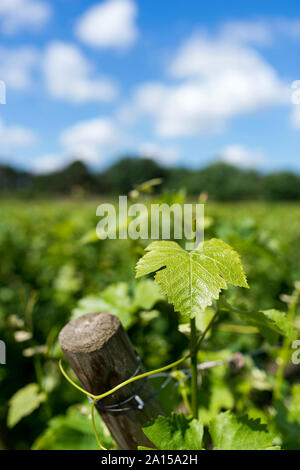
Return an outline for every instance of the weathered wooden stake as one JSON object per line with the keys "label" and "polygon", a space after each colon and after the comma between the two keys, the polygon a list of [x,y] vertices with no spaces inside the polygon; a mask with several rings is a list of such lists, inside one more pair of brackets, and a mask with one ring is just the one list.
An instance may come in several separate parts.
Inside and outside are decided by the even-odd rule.
{"label": "weathered wooden stake", "polygon": [[[59,338],[60,345],[72,368],[85,389],[95,395],[99,395],[119,384],[133,375],[139,366],[139,362],[135,351],[122,325],[116,316],[106,313],[91,313],[80,317],[67,324],[60,333]],[[116,442],[119,449],[124,450],[137,449],[137,445],[154,447],[142,431],[142,427],[153,418],[162,413],[159,402],[156,396],[147,400],[153,393],[153,388],[147,379],[142,379],[126,386],[101,401],[101,405],[110,405],[122,402],[136,393],[145,403],[144,408],[118,412],[108,412],[97,408]],[[131,400],[126,406],[138,403],[134,400]],[[138,374],[143,372],[142,364]]]}

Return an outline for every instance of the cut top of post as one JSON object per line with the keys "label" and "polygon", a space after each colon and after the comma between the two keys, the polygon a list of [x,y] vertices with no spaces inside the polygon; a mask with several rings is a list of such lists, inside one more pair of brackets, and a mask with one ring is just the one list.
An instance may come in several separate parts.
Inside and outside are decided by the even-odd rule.
{"label": "cut top of post", "polygon": [[120,320],[116,316],[106,313],[92,313],[77,318],[66,325],[62,330],[59,336],[59,341],[63,350],[78,353],[89,353],[101,349],[116,333],[121,326]]}

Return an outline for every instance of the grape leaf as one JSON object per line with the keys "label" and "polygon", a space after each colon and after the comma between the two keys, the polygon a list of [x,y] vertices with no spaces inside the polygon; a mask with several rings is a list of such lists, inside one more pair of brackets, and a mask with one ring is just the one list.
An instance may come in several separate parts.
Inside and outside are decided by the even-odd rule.
{"label": "grape leaf", "polygon": [[276,436],[271,432],[269,430],[265,424],[261,424],[260,419],[254,420],[250,419],[246,416],[237,417],[229,411],[220,414],[212,420],[209,428],[210,434],[212,438],[214,450],[264,450],[273,448],[273,442]]}
{"label": "grape leaf", "polygon": [[248,287],[247,282],[239,256],[229,245],[217,238],[203,243],[198,249],[188,252],[181,248],[176,242],[168,241],[153,242],[146,249],[147,253],[138,261],[136,268],[136,278],[156,271],[155,280],[161,287],[162,293],[167,295],[175,310],[190,317],[194,317],[212,303],[213,299],[218,299],[221,289],[227,289],[227,283],[243,287]]}
{"label": "grape leaf", "polygon": [[9,402],[9,410],[8,414],[7,423],[8,427],[11,428],[15,426],[22,418],[29,415],[39,407],[42,402],[46,400],[45,394],[40,392],[39,384],[32,383],[18,390],[11,398]]}
{"label": "grape leaf", "polygon": [[202,450],[203,427],[201,423],[197,420],[190,418],[185,415],[173,413],[170,417],[164,417],[160,416],[152,423],[148,426],[143,428],[143,431],[153,444],[160,450]]}
{"label": "grape leaf", "polygon": [[292,322],[288,318],[285,313],[274,309],[270,309],[271,310],[245,312],[238,311],[239,316],[246,322],[250,325],[257,327],[262,335],[271,343],[276,343],[279,335],[286,336],[292,339],[294,336],[294,328]]}

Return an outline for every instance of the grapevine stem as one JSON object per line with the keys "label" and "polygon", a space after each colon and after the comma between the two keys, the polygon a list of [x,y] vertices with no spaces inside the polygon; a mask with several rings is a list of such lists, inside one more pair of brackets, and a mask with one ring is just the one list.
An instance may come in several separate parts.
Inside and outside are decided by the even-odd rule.
{"label": "grapevine stem", "polygon": [[100,450],[107,450],[101,443],[99,438],[98,435],[95,422],[95,409],[96,399],[93,399],[91,407],[91,412],[92,426],[96,441]]}
{"label": "grapevine stem", "polygon": [[190,353],[189,355],[191,359],[191,394],[192,398],[191,402],[192,412],[193,417],[197,419],[198,415],[198,379],[197,358],[197,354],[201,344],[205,338],[207,333],[212,326],[218,313],[218,309],[213,316],[205,329],[201,335],[199,339],[197,339],[197,333],[196,322],[195,318],[191,318],[190,321],[191,332],[190,337]]}
{"label": "grapevine stem", "polygon": [[192,415],[196,420],[198,416],[198,381],[197,358],[197,331],[195,318],[191,318],[190,323],[191,330],[190,339],[190,347],[191,369],[191,399]]}

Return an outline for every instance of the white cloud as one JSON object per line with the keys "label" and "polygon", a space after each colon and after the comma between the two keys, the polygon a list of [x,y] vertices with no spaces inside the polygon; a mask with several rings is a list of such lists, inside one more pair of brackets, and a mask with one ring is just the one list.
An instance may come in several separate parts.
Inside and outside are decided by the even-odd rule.
{"label": "white cloud", "polygon": [[31,130],[27,128],[15,125],[9,126],[5,125],[3,121],[0,120],[0,144],[2,153],[17,149],[18,148],[32,146],[37,141],[37,137],[35,133]]}
{"label": "white cloud", "polygon": [[210,131],[215,132],[222,130],[231,118],[256,111],[268,107],[289,102],[289,88],[280,80],[275,71],[255,50],[244,44],[226,41],[222,38],[211,40],[202,35],[196,34],[184,42],[169,67],[169,73],[174,81],[166,83],[145,83],[136,88],[132,104],[120,112],[122,118],[130,118],[145,115],[154,118],[154,124],[157,135],[161,137],[171,137],[188,136]]}
{"label": "white cloud", "polygon": [[78,122],[62,131],[59,138],[60,149],[57,153],[42,155],[32,163],[32,170],[37,173],[47,173],[59,170],[79,159],[89,165],[102,164],[105,160],[111,156],[112,152],[119,151],[121,146],[125,141],[124,137],[111,119],[104,117],[100,117],[94,119]]}
{"label": "white cloud", "polygon": [[245,167],[245,168],[250,167],[254,167],[260,165],[264,160],[264,155],[262,151],[258,149],[254,150],[248,149],[241,145],[230,145],[224,149],[221,153],[221,159],[227,163],[238,166]]}
{"label": "white cloud", "polygon": [[125,48],[131,46],[137,38],[138,33],[135,21],[137,13],[137,7],[133,0],[108,0],[93,6],[83,14],[76,26],[76,33],[79,39],[91,46],[102,48]]}
{"label": "white cloud", "polygon": [[99,163],[103,158],[103,152],[107,151],[107,149],[114,145],[119,138],[119,133],[112,121],[107,118],[97,118],[90,120],[80,122],[64,130],[61,135],[60,140],[67,154],[73,158],[79,158],[89,163]]}
{"label": "white cloud", "polygon": [[241,42],[257,44],[269,44],[272,42],[273,34],[273,29],[271,24],[261,20],[257,21],[251,21],[242,20],[238,21],[232,21],[228,22],[223,25],[221,30],[221,34],[226,41],[237,42]]}
{"label": "white cloud", "polygon": [[141,156],[141,157],[145,157],[153,159],[165,165],[171,165],[177,162],[180,156],[180,151],[178,147],[170,145],[171,146],[159,144],[154,142],[145,142],[139,145],[138,150]]}
{"label": "white cloud", "polygon": [[253,75],[258,71],[263,73],[270,79],[275,78],[275,72],[254,49],[242,43],[235,42],[228,39],[225,41],[223,37],[212,40],[203,34],[195,34],[183,43],[171,64],[169,70],[172,76],[176,78],[194,77],[203,78],[211,77],[215,74],[222,73],[236,72]]}
{"label": "white cloud", "polygon": [[113,80],[104,77],[94,76],[92,65],[88,62],[77,47],[72,44],[57,41],[50,44],[46,51],[43,65],[45,78],[47,87],[51,95],[55,98],[76,103],[80,103],[92,101],[111,101],[116,97],[117,91],[117,87]]}
{"label": "white cloud", "polygon": [[296,129],[300,129],[300,104],[296,105],[294,105],[291,116],[291,121],[292,127]]}
{"label": "white cloud", "polygon": [[65,165],[66,161],[61,155],[55,154],[47,154],[40,157],[35,161],[33,162],[31,170],[35,172],[35,173],[40,174],[48,173],[62,169]]}
{"label": "white cloud", "polygon": [[298,39],[300,36],[300,17],[292,18],[278,17],[265,20],[262,19],[258,20],[238,20],[230,21],[222,25],[220,32],[224,39],[232,41],[250,43],[260,45],[269,45],[278,36],[283,35],[292,38]]}
{"label": "white cloud", "polygon": [[298,18],[291,19],[285,18],[281,18],[276,21],[275,26],[278,32],[290,37],[298,39],[300,36],[300,19]]}
{"label": "white cloud", "polygon": [[25,46],[17,49],[7,49],[0,46],[0,79],[4,81],[7,86],[16,89],[24,89],[31,85],[32,77],[32,72],[34,67],[38,61],[38,54],[34,48]]}
{"label": "white cloud", "polygon": [[51,9],[48,3],[38,0],[1,0],[0,5],[0,32],[8,35],[17,33],[19,30],[37,28],[42,27],[48,20],[51,14]]}

